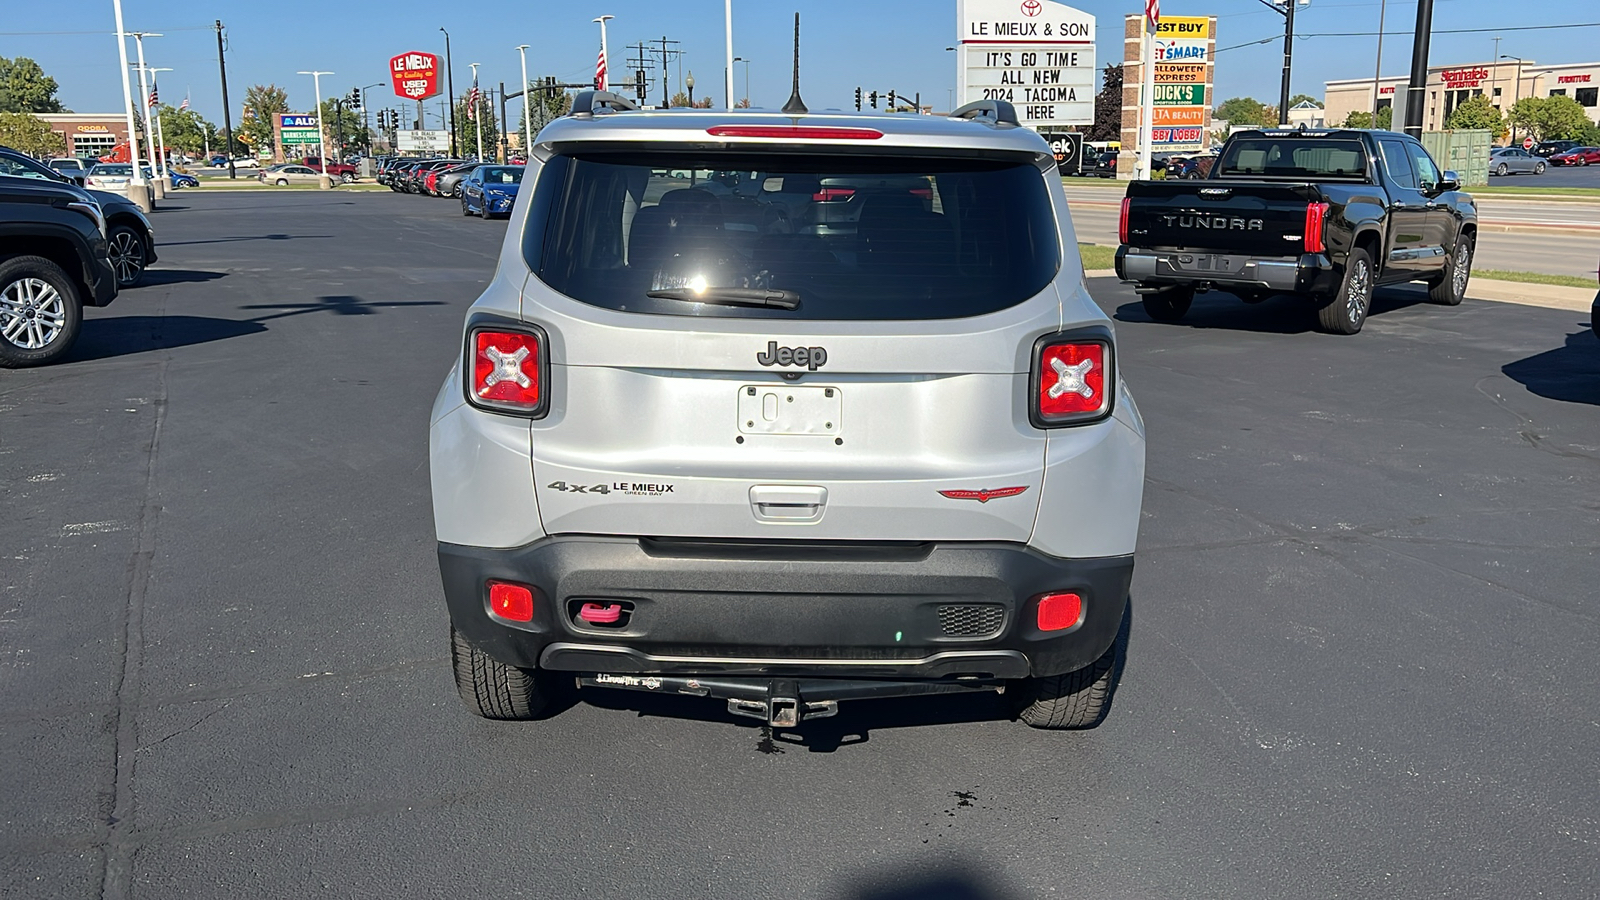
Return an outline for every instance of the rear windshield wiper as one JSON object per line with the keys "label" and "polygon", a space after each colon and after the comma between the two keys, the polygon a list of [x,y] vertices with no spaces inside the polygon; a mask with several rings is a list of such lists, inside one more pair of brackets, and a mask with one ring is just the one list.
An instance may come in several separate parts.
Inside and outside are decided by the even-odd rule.
{"label": "rear windshield wiper", "polygon": [[799,308],[801,299],[798,293],[792,290],[727,287],[709,287],[699,291],[686,288],[647,291],[646,296],[656,299],[665,299],[733,306],[772,308],[791,310]]}

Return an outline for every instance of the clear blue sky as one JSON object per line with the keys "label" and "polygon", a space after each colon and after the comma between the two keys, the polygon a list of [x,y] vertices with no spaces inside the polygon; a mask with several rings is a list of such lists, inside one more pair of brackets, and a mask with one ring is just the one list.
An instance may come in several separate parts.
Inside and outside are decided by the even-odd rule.
{"label": "clear blue sky", "polygon": [[[430,0],[392,0],[376,4],[221,4],[229,38],[229,81],[236,116],[246,87],[259,82],[283,85],[297,111],[312,107],[312,80],[295,72],[320,68],[338,73],[323,79],[324,94],[387,80],[386,59],[407,49],[444,53],[440,25],[450,28],[458,92],[470,78],[468,63],[479,61],[484,85],[518,80],[517,44],[528,42],[530,75],[553,75],[574,82],[591,78],[599,38],[592,17],[609,12],[613,73],[625,67],[626,44],[664,35],[680,41],[700,96],[722,97],[722,0],[602,0],[441,4]],[[942,110],[953,82],[955,0],[734,0],[735,55],[748,57],[750,92],[756,106],[780,105],[788,94],[791,15],[798,9],[803,19],[802,85],[811,107],[853,107],[854,86],[914,93]],[[114,112],[121,104],[111,0],[58,0],[49,4],[9,0],[0,23],[0,56],[32,56],[61,84],[61,102],[79,112]],[[215,122],[221,120],[213,22],[217,14],[168,0],[123,0],[127,28],[166,34],[145,42],[149,64],[174,68],[162,80],[162,99],[176,104],[190,90],[195,108]],[[1501,0],[1436,0],[1435,30],[1600,22],[1600,9],[1589,3],[1508,3]],[[1295,91],[1320,97],[1324,80],[1371,75],[1374,37],[1309,37],[1296,41]],[[1217,59],[1218,99],[1247,94],[1269,102],[1277,97],[1282,41],[1225,51]],[[1166,0],[1162,10],[1169,15],[1217,14],[1222,48],[1282,33],[1282,18],[1255,0]],[[1600,28],[1502,32],[1501,51],[1546,63],[1600,61]],[[1300,34],[1375,31],[1379,0],[1315,0],[1296,17]],[[1121,15],[1143,9],[1138,3],[1085,0],[1075,5],[1097,16],[1101,35],[1098,57],[1101,64],[1121,57]],[[1388,29],[1407,33],[1385,38],[1385,75],[1407,72],[1415,3],[1388,3]],[[1432,55],[1434,63],[1489,61],[1494,33],[1435,36]],[[374,109],[398,103],[386,85],[368,92]],[[744,65],[738,65],[736,95],[743,93]]]}

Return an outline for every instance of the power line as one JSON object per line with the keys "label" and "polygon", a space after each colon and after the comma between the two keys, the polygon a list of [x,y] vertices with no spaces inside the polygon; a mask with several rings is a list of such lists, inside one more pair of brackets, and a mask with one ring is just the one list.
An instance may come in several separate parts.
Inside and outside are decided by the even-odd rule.
{"label": "power line", "polygon": [[[1593,27],[1600,27],[1600,22],[1555,25],[1509,26],[1499,27],[1452,29],[1434,29],[1432,34],[1498,33],[1515,31],[1548,30]],[[1379,32],[1373,31],[1357,32],[1297,34],[1301,39],[1321,37],[1376,36]],[[1410,29],[1391,32],[1385,30],[1384,35],[1402,35],[1413,34]]]}

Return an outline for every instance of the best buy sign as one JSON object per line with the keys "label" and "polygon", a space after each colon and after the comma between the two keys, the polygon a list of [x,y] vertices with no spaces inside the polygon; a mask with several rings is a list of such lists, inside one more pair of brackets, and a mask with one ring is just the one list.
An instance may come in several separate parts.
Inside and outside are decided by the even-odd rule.
{"label": "best buy sign", "polygon": [[1154,104],[1159,105],[1176,105],[1201,106],[1205,105],[1205,84],[1155,84]]}

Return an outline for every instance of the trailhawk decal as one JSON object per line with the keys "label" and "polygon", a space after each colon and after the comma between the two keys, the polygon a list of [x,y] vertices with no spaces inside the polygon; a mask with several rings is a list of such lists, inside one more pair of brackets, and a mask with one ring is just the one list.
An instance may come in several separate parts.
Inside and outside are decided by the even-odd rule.
{"label": "trailhawk decal", "polygon": [[1015,486],[995,489],[965,490],[942,490],[938,492],[947,498],[961,500],[975,500],[981,503],[986,503],[990,500],[1015,496],[1024,493],[1029,486]]}

